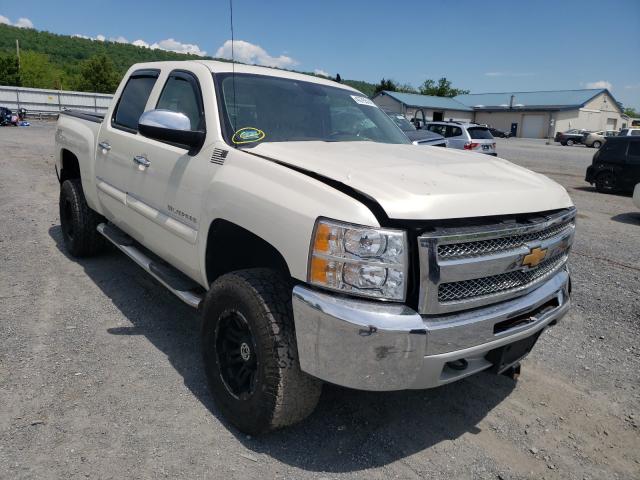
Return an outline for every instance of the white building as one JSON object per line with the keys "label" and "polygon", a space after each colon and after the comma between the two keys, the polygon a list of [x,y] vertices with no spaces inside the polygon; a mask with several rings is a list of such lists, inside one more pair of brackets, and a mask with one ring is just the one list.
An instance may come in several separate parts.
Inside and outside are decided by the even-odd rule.
{"label": "white building", "polygon": [[616,130],[629,126],[629,118],[623,114],[621,107],[607,89],[582,89],[576,90],[522,92],[512,92],[459,95],[453,98],[435,97],[422,95],[393,92],[382,92],[373,97],[373,101],[384,110],[402,113],[410,119],[417,114],[419,119],[424,112],[427,121],[434,120],[450,119],[476,122],[514,133],[518,137],[540,138],[551,137],[558,131],[563,131],[573,128],[593,130]]}

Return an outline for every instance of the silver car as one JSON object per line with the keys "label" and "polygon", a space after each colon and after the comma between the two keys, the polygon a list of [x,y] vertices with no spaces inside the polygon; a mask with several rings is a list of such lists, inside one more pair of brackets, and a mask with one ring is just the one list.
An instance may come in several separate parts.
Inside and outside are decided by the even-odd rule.
{"label": "silver car", "polygon": [[495,140],[488,127],[472,123],[468,123],[452,121],[445,121],[441,122],[428,122],[426,126],[428,130],[443,136],[448,140],[448,147],[460,149],[497,156]]}

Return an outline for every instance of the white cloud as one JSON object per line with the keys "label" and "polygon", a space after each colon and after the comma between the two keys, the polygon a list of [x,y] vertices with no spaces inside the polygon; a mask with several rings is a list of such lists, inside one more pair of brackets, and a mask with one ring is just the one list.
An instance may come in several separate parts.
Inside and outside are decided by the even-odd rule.
{"label": "white cloud", "polygon": [[[235,60],[245,63],[280,68],[291,67],[299,63],[289,56],[283,55],[276,57],[271,56],[268,52],[258,45],[253,44],[242,40],[234,40],[233,45]],[[216,52],[215,57],[231,59],[232,45],[231,40],[227,40]]]}
{"label": "white cloud", "polygon": [[[151,44],[148,42],[140,39],[130,42],[124,36],[118,36],[116,37],[109,37],[107,41],[118,43],[129,44],[139,47],[143,47],[153,49],[157,49],[169,51],[186,54],[191,54],[201,56],[205,56],[207,52],[203,50],[196,44],[183,43],[172,38],[167,39]],[[75,34],[71,36],[74,37],[103,42],[107,40],[105,36],[101,34],[92,37],[81,34]]]}
{"label": "white cloud", "polygon": [[15,22],[14,26],[21,28],[34,28],[34,26],[31,20],[27,18],[23,17],[20,17],[17,22]]}
{"label": "white cloud", "polygon": [[522,77],[533,76],[536,74],[532,72],[502,72],[498,71],[496,72],[487,72],[484,74],[485,76],[498,77]]}
{"label": "white cloud", "polygon": [[158,49],[170,51],[178,53],[191,54],[201,56],[206,56],[206,51],[201,50],[197,44],[191,44],[179,42],[172,38],[169,38],[152,44],[150,47],[152,49]]}
{"label": "white cloud", "polygon": [[598,80],[600,81],[591,82],[587,82],[585,86],[588,89],[600,89],[602,88],[610,90],[612,89],[612,84],[609,82],[605,80]]}
{"label": "white cloud", "polygon": [[319,75],[326,77],[330,77],[330,74],[327,72],[321,69],[315,69],[314,72],[314,74]]}
{"label": "white cloud", "polygon": [[0,15],[0,24],[12,25],[13,26],[20,28],[34,28],[34,26],[32,22],[29,18],[22,17],[18,19],[15,23],[12,23],[9,18],[4,16]]}
{"label": "white cloud", "polygon": [[638,84],[634,84],[626,85],[623,87],[626,89],[640,89],[640,83],[636,83]]}

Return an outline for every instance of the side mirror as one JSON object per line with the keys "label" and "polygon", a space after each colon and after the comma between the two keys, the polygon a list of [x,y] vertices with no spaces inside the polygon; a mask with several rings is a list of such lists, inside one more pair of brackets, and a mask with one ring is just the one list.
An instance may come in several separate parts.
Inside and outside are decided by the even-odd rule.
{"label": "side mirror", "polygon": [[188,117],[182,113],[169,110],[158,109],[145,112],[141,115],[138,124],[138,130],[143,136],[174,145],[186,148],[190,150],[196,150],[200,148],[204,142],[206,134],[202,131],[191,130],[191,123]]}

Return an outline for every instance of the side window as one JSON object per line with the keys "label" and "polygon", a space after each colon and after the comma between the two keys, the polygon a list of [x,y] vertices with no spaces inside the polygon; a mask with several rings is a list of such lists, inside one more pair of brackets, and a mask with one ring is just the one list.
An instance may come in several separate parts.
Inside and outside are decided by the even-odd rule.
{"label": "side window", "polygon": [[154,71],[146,72],[134,72],[127,82],[116,107],[112,120],[112,125],[117,128],[121,128],[135,132],[137,133],[138,121],[144,110],[147,101],[157,79],[158,72]]}
{"label": "side window", "polygon": [[631,136],[640,136],[640,130],[632,130],[631,132]]}
{"label": "side window", "polygon": [[459,127],[452,126],[448,126],[447,129],[447,133],[446,137],[454,137],[461,136],[462,134],[462,129]]}
{"label": "side window", "polygon": [[636,141],[632,141],[634,142],[630,142],[628,150],[628,163],[633,164],[640,164],[640,142]]}
{"label": "side window", "polygon": [[442,125],[435,124],[433,125],[429,125],[427,129],[435,133],[444,136],[442,137],[446,136],[446,126]]}
{"label": "side window", "polygon": [[188,117],[191,123],[191,130],[204,130],[205,123],[204,118],[203,103],[199,86],[195,77],[189,73],[183,72],[172,72],[166,82],[163,89],[156,107],[158,109],[164,109],[182,113]]}
{"label": "side window", "polygon": [[609,163],[623,163],[627,148],[627,142],[623,141],[607,141],[602,148],[603,156],[603,160]]}

